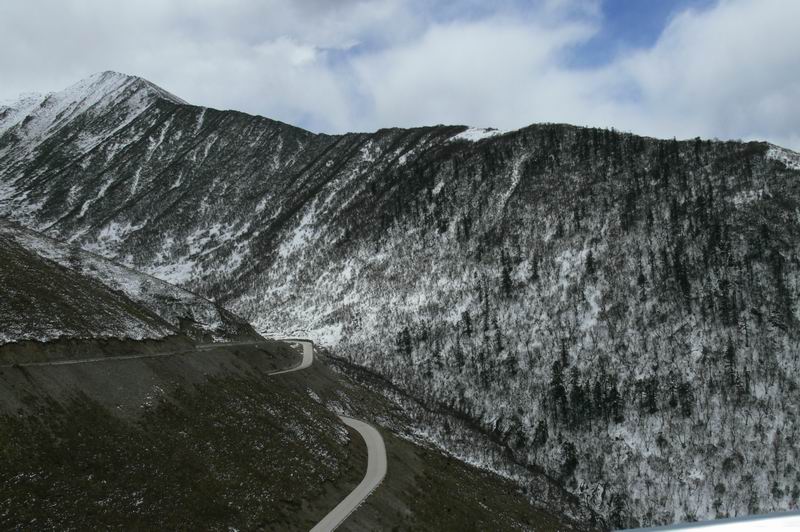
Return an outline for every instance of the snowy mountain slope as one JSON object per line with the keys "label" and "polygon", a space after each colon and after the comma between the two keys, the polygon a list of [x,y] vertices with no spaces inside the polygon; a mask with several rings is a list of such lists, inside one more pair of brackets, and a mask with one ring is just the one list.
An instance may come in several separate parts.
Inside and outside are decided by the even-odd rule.
{"label": "snowy mountain slope", "polygon": [[[338,355],[381,375],[434,409],[471,420],[504,446],[515,462],[542,468],[621,527],[794,508],[800,497],[794,436],[798,428],[798,362],[800,191],[795,153],[762,143],[657,140],[602,130],[547,124],[506,133],[447,126],[337,136],[317,135],[269,119],[190,106],[149,91],[146,107],[118,129],[117,109],[143,108],[112,91],[113,105],[95,104],[32,144],[17,125],[0,135],[0,212],[23,223],[219,300],[266,331],[304,329]],[[431,427],[430,436],[445,445],[459,446],[459,436]],[[82,149],[87,129],[96,143]]]}
{"label": "snowy mountain slope", "polygon": [[[540,465],[605,514],[614,527],[664,523],[795,508],[800,494],[795,436],[798,429],[800,328],[799,175],[760,144],[655,141],[626,135],[559,126],[538,126],[483,143],[478,150],[468,145],[424,153],[409,171],[386,172],[344,195],[333,213],[311,204],[296,221],[290,244],[232,305],[263,328],[306,327],[309,334],[327,340],[337,354],[377,372],[430,405],[476,420],[502,441],[520,462]],[[439,431],[440,440],[457,445],[458,437]],[[280,314],[264,309],[263,301],[279,304]]]}
{"label": "snowy mountain slope", "polygon": [[3,228],[0,232],[0,254],[3,266],[0,272],[0,284],[3,296],[0,302],[0,345],[27,340],[48,341],[60,338],[114,338],[151,339],[161,338],[174,333],[174,329],[157,316],[140,308],[120,294],[111,291],[101,284],[64,268],[25,248]]}
{"label": "snowy mountain slope", "polygon": [[36,107],[40,106],[46,96],[36,93],[23,94],[17,101],[0,102],[0,134],[17,124],[31,113]]}
{"label": "snowy mountain slope", "polygon": [[[74,140],[77,148],[87,151],[110,134],[126,125],[155,101],[162,99],[179,103],[186,103],[143,79],[112,72],[102,72],[80,81],[62,91],[45,95],[32,95],[24,98],[9,108],[0,122],[0,133],[10,131],[28,151],[33,150],[46,139],[65,129],[80,127],[81,131]],[[106,120],[100,125],[86,118],[106,114]],[[114,127],[108,128],[109,124],[114,122]]]}
{"label": "snowy mountain slope", "polygon": [[0,345],[27,340],[48,341],[65,338],[156,339],[182,333],[197,337],[206,336],[225,338],[246,334],[252,331],[247,324],[206,300],[191,293],[70,246],[63,245],[44,236],[0,220],[0,261],[3,265],[0,275],[0,286],[3,296],[0,302]]}

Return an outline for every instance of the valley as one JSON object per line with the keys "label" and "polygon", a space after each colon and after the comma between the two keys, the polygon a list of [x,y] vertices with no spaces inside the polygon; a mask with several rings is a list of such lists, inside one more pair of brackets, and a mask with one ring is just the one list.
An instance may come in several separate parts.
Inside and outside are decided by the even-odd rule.
{"label": "valley", "polygon": [[[162,415],[187,428],[197,416],[225,416],[220,389],[285,405],[286,413],[244,412],[247,428],[278,426],[274,443],[296,417],[311,447],[330,459],[311,474],[339,480],[327,495],[298,493],[306,526],[322,516],[322,506],[344,498],[360,479],[365,451],[344,451],[349,433],[331,411],[368,421],[385,434],[388,462],[387,479],[348,520],[353,531],[389,526],[389,520],[442,530],[470,520],[510,518],[497,529],[523,528],[534,519],[589,528],[644,526],[797,509],[800,491],[797,449],[800,294],[800,155],[769,143],[647,138],[618,131],[539,123],[510,133],[447,125],[336,135],[317,134],[261,117],[194,106],[140,78],[105,71],[58,93],[26,99],[0,110],[0,209],[3,251],[16,264],[34,264],[68,289],[35,309],[64,304],[58,315],[77,318],[30,331],[12,319],[31,303],[20,295],[0,318],[10,346],[46,340],[216,342],[261,335],[312,338],[324,363],[286,377],[292,384],[267,385],[253,377],[288,365],[241,359],[211,383],[197,376],[203,412],[191,412],[196,391],[168,392],[145,425],[162,431]],[[139,271],[149,290],[129,290],[106,272]],[[280,516],[272,525],[289,526],[290,516],[275,493],[261,495]],[[251,506],[224,515],[266,515],[252,496],[239,493]],[[474,488],[486,482],[511,499],[479,503],[490,491]],[[21,347],[0,348],[0,361],[23,362]],[[464,494],[457,504],[421,495],[427,491]],[[178,358],[164,357],[123,363],[170,366]],[[33,270],[0,272],[9,287]],[[236,468],[251,472],[248,459],[230,450]],[[82,400],[65,410],[78,416],[91,405]],[[237,490],[214,480],[208,494]],[[101,314],[81,315],[88,296]],[[393,463],[407,464],[415,473],[393,473]],[[18,424],[20,439],[41,428]],[[436,478],[439,467],[452,468],[452,476]],[[290,489],[312,489],[310,477]],[[295,400],[309,411],[291,410]]]}
{"label": "valley", "polygon": [[[387,435],[390,462],[403,473],[388,476],[376,493],[351,516],[347,516],[372,490],[358,491],[357,484],[370,480],[369,489],[382,480],[379,471],[362,479],[372,461],[358,431],[347,429],[332,411],[356,408],[377,417],[386,405],[379,397],[360,391],[358,385],[310,363],[310,344],[304,344],[304,356],[283,342],[265,341],[200,345],[180,353],[148,354],[14,365],[0,368],[0,397],[2,401],[3,455],[1,499],[7,509],[0,520],[3,527],[40,526],[68,529],[129,526],[148,528],[225,528],[230,526],[289,530],[328,529],[345,517],[349,529],[374,529],[378,522],[405,523],[406,529],[431,526],[426,520],[438,490],[428,492],[428,499],[416,500],[425,478],[436,472],[438,482],[471,494],[449,505],[451,511],[490,523],[496,519],[489,507],[476,511],[474,498],[509,489],[501,479],[453,461],[444,476],[436,464],[443,457],[423,444]],[[504,500],[509,528],[520,528],[535,523],[549,529],[582,529],[542,510],[534,510],[520,493]],[[440,528],[459,527],[450,515],[438,517]],[[0,353],[7,356],[16,349],[13,344],[0,347]],[[342,511],[325,518],[334,506]],[[92,348],[83,344],[82,353]]]}

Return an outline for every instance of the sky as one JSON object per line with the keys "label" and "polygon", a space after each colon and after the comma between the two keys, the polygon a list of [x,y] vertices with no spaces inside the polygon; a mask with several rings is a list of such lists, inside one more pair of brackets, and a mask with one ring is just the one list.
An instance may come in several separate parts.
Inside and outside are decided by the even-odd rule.
{"label": "sky", "polygon": [[0,100],[15,99],[20,93],[56,91],[98,71],[111,70],[142,76],[194,104],[259,114],[319,132],[371,131],[382,127],[454,124],[513,129],[537,122],[558,122],[605,127],[665,138],[762,139],[800,151],[800,1],[792,0],[340,0],[143,0],[110,3],[106,0],[2,0],[0,10]]}

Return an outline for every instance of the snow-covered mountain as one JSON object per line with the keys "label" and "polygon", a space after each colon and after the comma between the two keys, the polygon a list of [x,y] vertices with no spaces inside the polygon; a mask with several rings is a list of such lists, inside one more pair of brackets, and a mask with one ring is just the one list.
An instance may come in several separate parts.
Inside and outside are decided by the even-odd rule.
{"label": "snow-covered mountain", "polygon": [[42,235],[0,219],[0,290],[4,296],[0,300],[0,345],[31,340],[46,342],[61,339],[157,339],[182,334],[195,338],[226,339],[255,334],[249,325],[206,299],[152,277],[136,272],[74,246],[64,245]]}
{"label": "snow-covered mountain", "polygon": [[[261,117],[188,105],[142,79],[104,72],[54,96],[28,99],[0,111],[0,215],[218,300],[267,331],[304,330],[342,358],[373,371],[436,411],[473,422],[508,452],[504,459],[543,469],[604,514],[613,526],[632,526],[796,508],[800,497],[797,448],[800,292],[800,155],[765,143],[657,140],[613,131],[544,124],[506,133],[455,126],[381,130],[370,134],[320,135]],[[462,444],[452,430],[431,425],[428,436],[468,458],[482,459],[479,451]]]}

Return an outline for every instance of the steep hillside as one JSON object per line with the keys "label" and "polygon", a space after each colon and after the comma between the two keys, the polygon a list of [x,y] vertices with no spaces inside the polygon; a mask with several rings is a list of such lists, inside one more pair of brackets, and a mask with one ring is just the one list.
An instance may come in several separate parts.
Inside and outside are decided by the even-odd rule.
{"label": "steep hillside", "polygon": [[[374,172],[390,162],[401,166],[420,146],[444,141],[464,128],[434,128],[410,131],[392,130],[373,135],[348,135],[341,137],[316,135],[269,119],[185,105],[156,91],[144,80],[106,72],[46,98],[40,106],[14,116],[18,122],[0,133],[0,211],[27,225],[151,273],[167,281],[203,288],[205,293],[227,293],[251,271],[263,269],[262,260],[288,238],[298,212],[320,195],[329,196],[344,175],[355,179],[364,172]],[[50,111],[50,102],[59,102],[58,108],[79,109],[63,117]],[[386,148],[392,150],[378,161],[371,159]],[[117,88],[100,97],[109,85]]]}
{"label": "steep hillside", "polygon": [[[775,150],[760,144],[658,141],[563,126],[537,126],[496,139],[445,147],[418,157],[415,170],[380,173],[374,180],[379,191],[365,190],[332,218],[310,206],[296,226],[303,228],[303,245],[270,268],[234,305],[266,326],[303,324],[330,341],[338,355],[378,372],[431,406],[476,420],[510,449],[518,461],[542,466],[606,515],[614,526],[659,523],[795,508],[800,494],[795,436],[798,426],[798,238],[799,174],[774,159]],[[259,302],[271,299],[294,309],[281,317],[261,310]],[[430,431],[448,446],[458,445],[458,435]],[[338,241],[334,234],[351,233]]]}
{"label": "steep hillside", "polygon": [[[428,411],[477,426],[505,451],[503,461],[542,468],[620,527],[797,508],[800,487],[795,440],[798,418],[800,160],[797,154],[763,143],[657,140],[617,132],[560,125],[536,125],[510,133],[445,126],[338,136],[317,135],[268,119],[186,105],[141,79],[106,73],[42,101],[28,99],[0,114],[0,214],[218,300],[267,331],[302,329],[328,346],[334,356],[366,368],[421,402]],[[457,429],[443,430],[431,422],[426,437],[472,461],[492,461]],[[48,100],[73,111],[53,116]]]}
{"label": "steep hillside", "polygon": [[84,251],[76,246],[67,246],[12,223],[0,220],[0,286],[3,296],[0,300],[0,345],[33,340],[40,342],[68,339],[156,339],[182,334],[195,338],[229,339],[244,336],[256,336],[249,324],[203,298],[154,278],[139,273]]}
{"label": "steep hillside", "polygon": [[0,457],[2,511],[0,521],[2,529],[49,528],[63,530],[110,529],[256,529],[305,530],[359,481],[363,455],[334,414],[311,397],[303,380],[269,379],[266,373],[296,364],[297,353],[285,344],[266,342],[258,345],[209,349],[169,357],[119,359],[102,363],[5,367],[0,370]]}
{"label": "steep hillside", "polygon": [[[658,141],[563,126],[538,126],[473,145],[448,146],[418,158],[416,169],[378,174],[375,194],[366,186],[346,208],[332,215],[310,205],[297,222],[301,246],[275,262],[233,305],[265,326],[290,327],[302,324],[331,343],[336,354],[385,376],[429,405],[476,420],[510,449],[519,462],[540,465],[605,514],[615,526],[671,522],[796,508],[800,487],[797,470],[798,386],[798,252],[800,183],[797,173],[773,158],[776,150],[760,144]],[[265,299],[293,309],[280,317],[260,308]],[[458,445],[458,437],[432,428],[431,432],[448,446]],[[483,453],[465,446],[466,457]]]}
{"label": "steep hillside", "polygon": [[[356,486],[365,473],[367,457],[363,439],[340,422],[334,412],[344,411],[368,420],[391,417],[398,426],[408,425],[387,401],[317,363],[304,370],[275,376],[269,373],[295,365],[299,354],[285,343],[268,341],[244,345],[221,345],[167,357],[118,359],[101,363],[0,367],[0,472],[1,528],[10,530],[40,528],[67,530],[106,529],[309,530]],[[535,506],[509,481],[454,460],[408,437],[382,429],[391,466],[380,488],[347,520],[347,530],[462,530],[469,527],[554,531],[591,529],[554,512],[556,508],[581,517],[581,509],[561,492],[558,506]]]}

